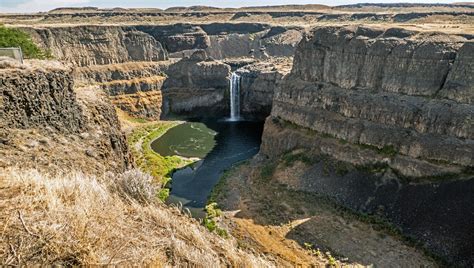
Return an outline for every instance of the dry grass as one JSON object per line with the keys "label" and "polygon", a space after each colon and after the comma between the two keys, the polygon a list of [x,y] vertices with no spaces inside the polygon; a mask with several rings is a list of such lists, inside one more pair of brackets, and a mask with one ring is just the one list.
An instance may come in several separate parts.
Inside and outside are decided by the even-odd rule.
{"label": "dry grass", "polygon": [[22,70],[29,71],[45,71],[43,72],[50,71],[59,70],[70,71],[70,67],[58,61],[52,60],[37,60],[35,59],[25,60],[23,64],[19,62],[8,57],[0,57],[0,70],[6,69],[5,72],[12,72],[8,69]]}
{"label": "dry grass", "polygon": [[157,76],[135,78],[127,80],[117,80],[106,82],[98,83],[95,85],[104,86],[108,86],[125,85],[130,86],[134,84],[137,85],[144,83],[142,84],[162,84],[166,78],[165,76],[159,75],[155,75]]}
{"label": "dry grass", "polygon": [[[114,179],[112,175],[97,178],[77,173],[70,173],[59,176],[50,176],[34,170],[21,170],[17,168],[0,169],[0,263],[7,265],[114,265],[138,265],[149,264],[159,266],[189,266],[206,267],[215,266],[264,267],[273,266],[266,259],[238,249],[233,239],[223,239],[207,231],[196,221],[183,214],[178,208],[169,208],[151,199],[144,200],[142,194],[136,194],[142,190],[149,191],[147,175],[142,174],[138,171],[133,171]],[[123,188],[123,181],[137,180],[133,176],[138,176],[140,186],[131,191]]]}

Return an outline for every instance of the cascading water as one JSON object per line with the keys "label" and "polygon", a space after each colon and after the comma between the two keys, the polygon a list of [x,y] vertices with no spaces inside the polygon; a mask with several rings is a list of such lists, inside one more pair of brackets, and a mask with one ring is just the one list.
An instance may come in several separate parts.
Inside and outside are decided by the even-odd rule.
{"label": "cascading water", "polygon": [[230,120],[233,121],[238,121],[240,118],[240,86],[241,76],[234,72],[233,72],[231,76],[230,85]]}

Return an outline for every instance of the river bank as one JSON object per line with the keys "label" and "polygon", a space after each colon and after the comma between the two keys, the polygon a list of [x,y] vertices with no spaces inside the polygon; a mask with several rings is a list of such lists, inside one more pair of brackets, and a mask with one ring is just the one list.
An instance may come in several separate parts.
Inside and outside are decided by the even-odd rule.
{"label": "river bank", "polygon": [[172,174],[177,169],[182,168],[199,160],[198,158],[187,158],[176,155],[168,156],[163,156],[155,152],[151,147],[151,143],[166,133],[170,129],[185,122],[183,121],[152,121],[130,118],[123,114],[119,117],[123,128],[127,134],[127,140],[136,165],[139,169],[152,175],[156,184],[160,189],[158,196],[162,201],[166,201],[169,196],[170,189],[166,185],[170,182]]}

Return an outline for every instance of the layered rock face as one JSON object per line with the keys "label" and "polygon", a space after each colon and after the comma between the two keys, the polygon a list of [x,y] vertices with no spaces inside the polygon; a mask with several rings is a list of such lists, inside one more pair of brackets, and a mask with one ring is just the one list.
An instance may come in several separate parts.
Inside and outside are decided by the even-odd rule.
{"label": "layered rock face", "polygon": [[[208,55],[216,59],[222,59],[228,57],[235,57],[248,56],[253,48],[253,56],[260,58],[270,56],[292,56],[296,46],[301,39],[304,29],[300,27],[272,27],[268,24],[244,23],[186,24],[179,23],[174,25],[132,26],[84,26],[33,28],[25,28],[43,48],[49,49],[55,58],[80,66],[112,64],[133,61],[159,61],[167,59],[169,53],[175,57],[190,56],[195,50],[205,49]],[[259,50],[263,45],[266,49],[266,55]]]}
{"label": "layered rock face", "polygon": [[170,66],[167,72],[168,77],[165,81],[163,87],[163,112],[165,116],[172,115],[176,115],[205,116],[205,117],[222,115],[227,113],[228,107],[228,102],[226,96],[229,86],[230,66],[222,62],[213,60],[208,58],[205,51],[197,51],[190,57],[185,58]]}
{"label": "layered rock face", "polygon": [[199,49],[203,49],[209,46],[209,38],[202,28],[196,25],[184,24],[178,23],[180,24],[157,26],[136,26],[137,30],[139,30],[149,34],[157,40],[162,43],[165,48],[169,53],[173,53],[184,50]]}
{"label": "layered rock face", "polygon": [[71,70],[62,66],[56,62],[32,62],[23,65],[4,68],[0,68],[0,153],[3,157],[0,161],[0,167],[20,165],[50,172],[60,171],[66,168],[77,169],[85,173],[98,174],[108,171],[124,171],[132,166],[132,160],[125,137],[121,131],[115,110],[101,89],[83,88],[79,91],[75,91]]}
{"label": "layered rock face", "polygon": [[53,55],[58,59],[80,66],[118,63],[130,61],[154,61],[165,60],[168,56],[166,51],[158,41],[151,36],[143,32],[135,30],[134,28],[120,27],[84,26],[76,26],[72,27],[59,27],[27,29],[43,48],[50,50]]}
{"label": "layered rock face", "polygon": [[76,83],[79,87],[90,86],[97,86],[107,93],[115,106],[132,116],[144,118],[159,119],[161,115],[162,99],[162,94],[161,90],[166,77],[165,73],[172,62],[165,61],[159,62],[133,62],[120,64],[82,67],[75,69],[74,74]]}
{"label": "layered rock face", "polygon": [[[218,23],[194,25],[178,23],[173,25],[133,26],[85,26],[38,28],[26,28],[43,48],[51,49],[52,54],[58,59],[78,66],[74,76],[78,87],[96,85],[106,91],[115,105],[133,116],[155,119],[160,118],[162,109],[166,114],[191,115],[191,109],[196,117],[208,113],[195,110],[205,108],[213,110],[219,115],[224,115],[228,109],[226,90],[228,86],[228,66],[219,62],[206,61],[207,57],[215,59],[248,56],[266,59],[270,56],[291,56],[305,29],[299,27],[273,27],[267,24],[253,23]],[[269,112],[274,87],[269,91],[270,85],[281,78],[279,75],[263,74],[256,86],[265,84],[267,89],[250,89],[244,98],[252,101],[253,105],[262,107],[248,107],[247,112],[256,109],[263,119]],[[176,58],[186,58],[183,62],[175,65],[167,60],[169,54]],[[205,59],[190,59],[193,53],[206,52]],[[254,73],[247,83],[250,86],[259,74]],[[164,74],[170,77],[165,80]],[[184,78],[185,84],[180,83]],[[162,90],[166,93],[163,97]]]}
{"label": "layered rock face", "polygon": [[[313,36],[302,41],[296,54],[292,71],[275,97],[272,116],[280,118],[351,143],[372,146],[381,149],[390,145],[399,155],[427,162],[444,162],[465,167],[472,167],[474,163],[474,126],[471,120],[474,110],[471,104],[474,92],[472,81],[472,63],[464,50],[469,50],[472,44],[462,37],[457,36],[435,35],[429,36],[392,29],[385,32],[362,28],[351,29],[345,28],[322,28],[314,31]],[[409,171],[398,170],[408,176]],[[405,38],[398,38],[401,34],[405,34]],[[461,94],[453,94],[453,89]],[[469,75],[463,76],[464,71]]]}
{"label": "layered rock face", "polygon": [[[201,26],[209,36],[209,45],[205,48],[208,55],[216,59],[223,59],[227,58],[247,56],[251,55],[256,58],[265,59],[269,56],[293,56],[296,46],[303,36],[304,29],[300,27],[284,27],[280,26],[274,27],[264,24],[252,24],[248,23],[232,24],[219,24],[218,23]],[[261,49],[262,47],[266,49],[263,52]]]}
{"label": "layered rock face", "polygon": [[[474,125],[472,121],[474,110],[472,103],[474,91],[473,76],[472,41],[461,36],[412,32],[398,29],[383,30],[363,28],[323,27],[315,30],[299,44],[291,73],[282,82],[274,98],[272,112],[265,126],[261,154],[274,157],[290,150],[302,148],[315,159],[326,159],[305,173],[293,187],[302,190],[323,194],[352,209],[370,213],[379,213],[401,228],[403,233],[423,242],[428,249],[454,263],[463,264],[472,262],[472,246],[465,242],[474,239],[465,237],[474,218],[469,212],[473,210]],[[333,168],[327,168],[327,163],[336,163]]]}

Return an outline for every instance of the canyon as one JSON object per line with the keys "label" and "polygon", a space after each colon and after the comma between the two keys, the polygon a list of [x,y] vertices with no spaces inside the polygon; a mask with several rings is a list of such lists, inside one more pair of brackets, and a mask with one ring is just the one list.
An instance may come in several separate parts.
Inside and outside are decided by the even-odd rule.
{"label": "canyon", "polygon": [[[0,14],[0,23],[28,33],[39,48],[49,52],[55,60],[28,60],[23,65],[0,57],[0,153],[1,182],[16,174],[12,167],[30,168],[52,176],[76,170],[88,176],[115,176],[117,182],[133,168],[143,168],[136,152],[145,148],[152,131],[131,143],[136,129],[152,129],[169,120],[208,121],[227,118],[237,106],[240,119],[264,122],[260,148],[230,170],[214,172],[224,178],[208,187],[215,187],[209,200],[217,203],[225,213],[217,224],[228,231],[231,238],[226,239],[208,232],[182,210],[174,210],[161,203],[156,205],[168,219],[159,228],[173,226],[181,237],[166,232],[165,247],[158,250],[176,253],[156,258],[172,266],[181,264],[202,265],[211,260],[221,266],[367,265],[404,267],[409,266],[469,266],[474,264],[472,223],[474,219],[474,30],[472,5],[361,4],[349,6],[283,6],[240,9],[212,9],[208,7],[164,10],[104,9],[60,9],[38,14]],[[191,239],[182,239],[199,234],[201,248],[207,248],[209,254],[202,260]],[[14,254],[5,242],[6,249],[0,252],[0,259],[14,263]],[[141,262],[140,256],[151,254],[143,244],[143,254],[128,263]],[[238,91],[229,91],[232,80],[238,79]],[[193,257],[175,249],[192,248]],[[21,220],[8,228],[14,230],[25,223]],[[167,221],[175,221],[189,229],[183,230]],[[320,249],[330,251],[338,257],[320,253]],[[15,234],[8,237],[14,242],[21,238]],[[40,261],[31,256],[29,264]],[[78,264],[93,264],[78,259]],[[147,226],[151,232],[163,232]],[[144,263],[153,263],[150,256]]]}

